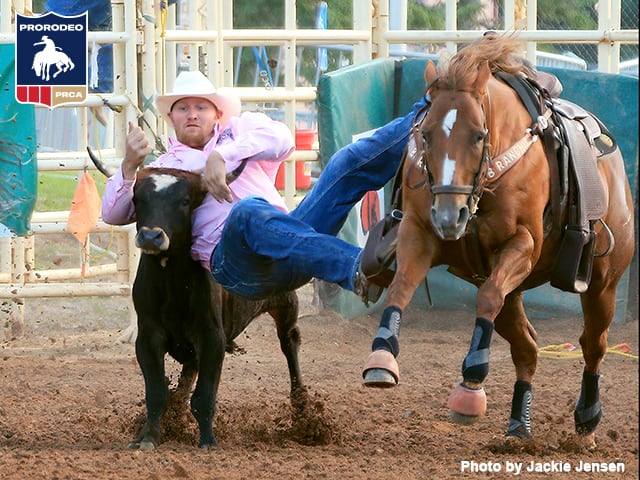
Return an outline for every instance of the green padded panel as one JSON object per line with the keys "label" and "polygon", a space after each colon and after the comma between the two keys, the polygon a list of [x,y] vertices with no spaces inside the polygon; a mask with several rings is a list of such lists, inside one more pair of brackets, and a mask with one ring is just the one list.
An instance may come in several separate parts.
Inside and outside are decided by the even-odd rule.
{"label": "green padded panel", "polygon": [[319,79],[317,99],[318,135],[321,160],[323,164],[338,150],[344,146],[351,143],[353,135],[384,125],[393,119],[393,96],[389,94],[393,89],[393,59],[382,59],[348,67],[324,75]]}

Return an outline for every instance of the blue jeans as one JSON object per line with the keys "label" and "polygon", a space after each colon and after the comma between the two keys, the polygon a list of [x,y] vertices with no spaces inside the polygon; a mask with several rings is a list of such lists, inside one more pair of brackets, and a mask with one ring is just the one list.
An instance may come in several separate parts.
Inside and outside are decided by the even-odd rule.
{"label": "blue jeans", "polygon": [[349,212],[367,191],[381,189],[394,175],[400,163],[414,117],[424,103],[423,99],[413,106],[412,112],[404,117],[396,119],[377,130],[372,136],[360,140],[337,151],[323,170],[315,186],[292,212],[285,214],[258,197],[248,197],[241,200],[233,207],[226,222],[221,239],[211,258],[211,274],[226,290],[241,296],[257,299],[279,292],[297,289],[314,278],[337,284],[353,292],[355,275],[358,269],[361,248],[335,237],[346,221]]}

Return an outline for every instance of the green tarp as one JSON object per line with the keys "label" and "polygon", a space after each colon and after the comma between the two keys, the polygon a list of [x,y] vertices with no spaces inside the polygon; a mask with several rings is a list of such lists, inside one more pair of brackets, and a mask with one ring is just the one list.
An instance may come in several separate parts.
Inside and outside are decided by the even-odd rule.
{"label": "green tarp", "polygon": [[29,232],[31,215],[35,206],[37,179],[37,150],[35,134],[35,110],[33,105],[18,103],[15,98],[15,72],[14,45],[0,45],[0,175],[2,179],[0,183],[0,235],[9,235],[26,236]]}

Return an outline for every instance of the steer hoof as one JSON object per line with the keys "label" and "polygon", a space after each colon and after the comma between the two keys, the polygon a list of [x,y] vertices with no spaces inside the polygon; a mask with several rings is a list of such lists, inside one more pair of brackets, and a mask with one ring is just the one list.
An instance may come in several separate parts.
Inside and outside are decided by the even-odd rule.
{"label": "steer hoof", "polygon": [[208,444],[200,445],[199,448],[200,450],[205,451],[213,451],[218,449],[218,447],[217,443],[213,443],[215,444]]}
{"label": "steer hoof", "polygon": [[133,441],[127,444],[127,449],[132,450],[150,451],[155,450],[156,447],[154,443],[150,441]]}
{"label": "steer hoof", "polygon": [[395,357],[389,352],[385,350],[376,350],[370,354],[365,364],[363,371],[364,385],[369,387],[386,388],[394,387],[398,383],[399,377],[399,368]]}
{"label": "steer hoof", "polygon": [[486,411],[486,394],[482,387],[475,389],[466,386],[462,384],[458,384],[453,390],[448,400],[448,406],[450,410],[452,420],[458,424],[467,425],[475,423]]}

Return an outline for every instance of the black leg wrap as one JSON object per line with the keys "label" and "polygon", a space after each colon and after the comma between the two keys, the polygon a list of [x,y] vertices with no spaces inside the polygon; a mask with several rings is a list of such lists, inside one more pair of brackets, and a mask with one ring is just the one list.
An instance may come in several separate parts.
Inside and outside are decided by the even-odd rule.
{"label": "black leg wrap", "polygon": [[574,417],[576,432],[580,434],[588,434],[594,432],[602,417],[601,403],[599,397],[599,374],[592,374],[584,369],[582,380],[581,391],[579,399],[574,412]]}
{"label": "black leg wrap", "polygon": [[489,350],[491,338],[494,328],[493,322],[480,317],[477,317],[469,351],[462,364],[462,374],[465,382],[471,382],[482,383],[488,374],[489,370]]}
{"label": "black leg wrap", "polygon": [[399,353],[399,342],[398,338],[402,311],[398,308],[394,306],[389,306],[384,309],[380,323],[379,329],[373,342],[372,347],[372,351],[382,349],[388,351],[397,357]]}
{"label": "black leg wrap", "polygon": [[516,381],[512,401],[512,406],[507,435],[519,438],[529,438],[531,435],[530,420],[530,412],[532,400],[532,388],[530,383],[525,381]]}

